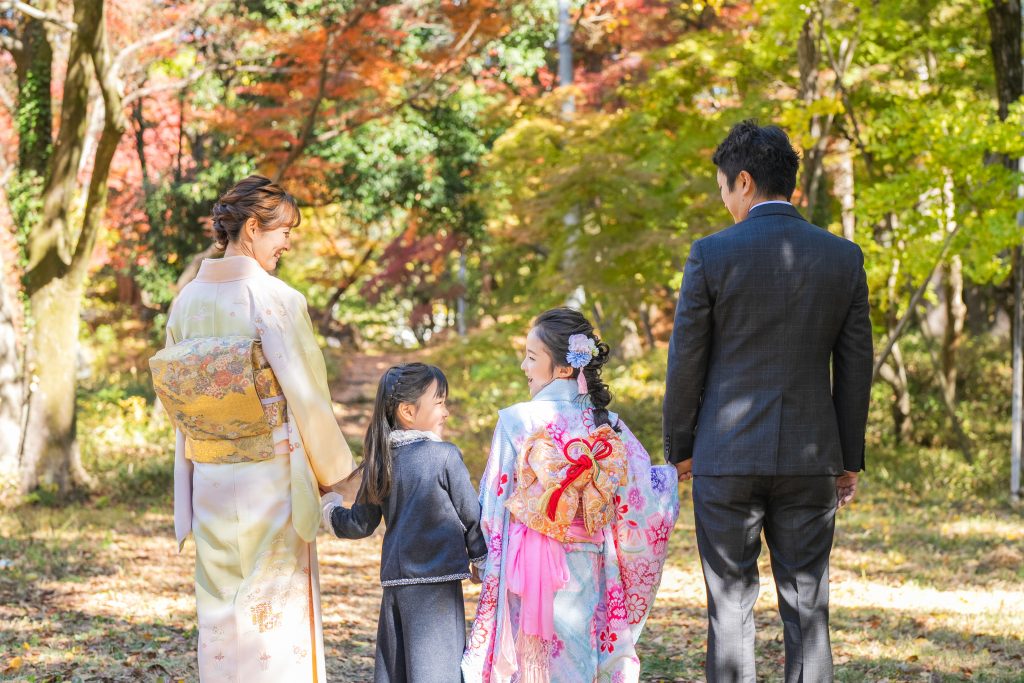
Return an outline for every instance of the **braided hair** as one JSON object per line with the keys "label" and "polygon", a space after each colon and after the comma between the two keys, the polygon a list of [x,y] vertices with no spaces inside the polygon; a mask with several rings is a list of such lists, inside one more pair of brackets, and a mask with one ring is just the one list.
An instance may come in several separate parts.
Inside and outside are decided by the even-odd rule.
{"label": "braided hair", "polygon": [[564,306],[546,311],[537,317],[534,322],[534,330],[551,355],[556,366],[567,366],[566,356],[569,350],[569,337],[578,334],[585,335],[595,342],[597,353],[583,368],[574,368],[572,377],[577,378],[580,372],[584,373],[591,400],[594,406],[594,425],[611,424],[607,408],[613,398],[608,386],[601,377],[602,368],[608,361],[610,349],[597,335],[592,324],[578,311]]}
{"label": "braided hair", "polygon": [[391,490],[393,470],[390,436],[392,432],[401,429],[397,419],[398,406],[406,403],[415,404],[436,381],[435,396],[439,398],[446,397],[448,392],[448,382],[442,371],[436,366],[415,362],[390,367],[379,380],[371,421],[365,436],[362,463],[348,478],[362,477],[356,501],[381,505]]}

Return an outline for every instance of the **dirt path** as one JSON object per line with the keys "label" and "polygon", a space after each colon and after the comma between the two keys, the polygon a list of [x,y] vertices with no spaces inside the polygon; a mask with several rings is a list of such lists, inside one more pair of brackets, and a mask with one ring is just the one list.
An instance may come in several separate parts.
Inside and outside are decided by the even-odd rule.
{"label": "dirt path", "polygon": [[343,432],[350,443],[357,444],[361,442],[371,415],[379,379],[390,366],[404,362],[416,360],[416,352],[375,354],[357,353],[350,354],[335,352],[333,356],[334,365],[343,368],[338,375],[330,378],[331,394],[337,416]]}

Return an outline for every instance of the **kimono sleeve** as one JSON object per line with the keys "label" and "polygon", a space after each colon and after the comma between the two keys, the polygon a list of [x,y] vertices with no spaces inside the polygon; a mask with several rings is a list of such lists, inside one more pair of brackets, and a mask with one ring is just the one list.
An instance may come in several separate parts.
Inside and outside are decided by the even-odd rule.
{"label": "kimono sleeve", "polygon": [[322,487],[328,487],[340,481],[354,469],[354,462],[350,449],[341,432],[333,412],[327,380],[326,366],[322,352],[317,345],[304,297],[294,290],[288,289],[273,294],[258,313],[256,321],[266,356],[281,386],[288,404],[289,413],[294,418],[313,473]]}
{"label": "kimono sleeve", "polygon": [[[185,542],[191,533],[192,519],[192,464],[185,456],[185,436],[177,427],[175,433],[174,478],[174,490],[173,505],[175,534],[179,552],[181,552]],[[181,341],[182,335],[176,324],[175,307],[172,305],[166,329],[166,338],[165,347],[169,347]]]}

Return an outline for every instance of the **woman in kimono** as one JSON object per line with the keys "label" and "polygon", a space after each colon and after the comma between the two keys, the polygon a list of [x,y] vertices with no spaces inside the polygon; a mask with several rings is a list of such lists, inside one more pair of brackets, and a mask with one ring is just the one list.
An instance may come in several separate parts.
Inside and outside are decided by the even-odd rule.
{"label": "woman in kimono", "polygon": [[[224,258],[204,260],[195,280],[183,288],[172,307],[167,326],[167,354],[186,346],[196,361],[190,375],[181,363],[153,363],[155,385],[178,428],[175,458],[175,529],[180,549],[190,532],[196,544],[195,582],[198,617],[198,661],[201,681],[298,682],[326,681],[315,538],[320,522],[319,491],[337,484],[353,470],[353,459],[333,414],[323,356],[315,340],[304,296],[271,274],[290,245],[291,232],[300,218],[294,198],[267,178],[252,175],[238,183],[213,207],[213,225]],[[243,437],[253,404],[243,403],[244,392],[255,389],[267,434]]]}
{"label": "woman in kimono", "polygon": [[480,600],[463,663],[464,681],[542,683],[638,682],[641,668],[635,646],[653,602],[667,552],[667,543],[679,511],[675,471],[670,466],[652,467],[649,455],[617,415],[606,410],[612,397],[600,374],[609,352],[582,314],[563,307],[538,316],[528,336],[523,364],[531,399],[500,411],[488,463],[480,485],[482,529],[489,545]]}

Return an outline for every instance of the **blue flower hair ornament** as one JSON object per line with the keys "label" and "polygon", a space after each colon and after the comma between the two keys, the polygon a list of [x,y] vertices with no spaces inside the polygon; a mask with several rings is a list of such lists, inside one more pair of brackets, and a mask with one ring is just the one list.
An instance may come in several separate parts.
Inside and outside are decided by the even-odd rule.
{"label": "blue flower hair ornament", "polygon": [[574,334],[568,338],[568,351],[566,355],[566,360],[569,365],[579,371],[577,378],[578,386],[580,395],[589,393],[586,379],[582,370],[590,363],[593,358],[600,354],[594,339],[584,334]]}

